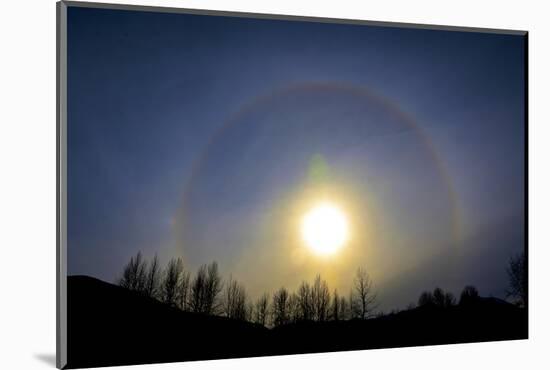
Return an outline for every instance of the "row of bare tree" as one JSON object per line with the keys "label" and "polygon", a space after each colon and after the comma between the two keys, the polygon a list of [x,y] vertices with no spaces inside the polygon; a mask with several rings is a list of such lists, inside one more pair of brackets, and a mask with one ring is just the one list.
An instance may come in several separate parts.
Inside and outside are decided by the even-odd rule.
{"label": "row of bare tree", "polygon": [[[317,321],[340,320],[345,320],[353,318],[366,319],[373,316],[376,306],[376,294],[374,290],[372,281],[365,269],[359,268],[356,273],[351,291],[348,298],[341,296],[336,289],[331,294],[327,284],[318,274],[311,285],[305,281],[301,283],[296,292],[292,293],[283,287],[274,293],[272,305],[272,318],[274,326],[305,320]],[[263,299],[267,300],[268,296]]]}
{"label": "row of bare tree", "polygon": [[[527,295],[528,291],[528,281],[527,258],[524,252],[510,258],[507,270],[509,284],[505,294],[506,298],[511,302],[520,307],[526,308],[528,303]],[[444,308],[452,306],[456,304],[456,300],[454,296],[451,292],[446,292],[440,288],[436,288],[433,292],[426,291],[421,294],[418,301],[418,306],[430,306]],[[460,296],[459,305],[470,304],[479,300],[479,294],[477,290],[474,286],[469,285],[464,288]]]}
{"label": "row of bare tree", "polygon": [[[283,286],[272,295],[265,293],[253,301],[242,284],[231,277],[226,282],[222,279],[216,262],[201,266],[194,277],[185,269],[181,258],[171,259],[163,270],[156,256],[149,262],[145,260],[140,252],[136,256],[132,257],[123,270],[122,276],[118,282],[120,286],[136,291],[182,310],[210,315],[220,315],[235,319],[244,320],[267,326],[278,326],[293,322],[309,320],[314,321],[365,319],[372,317],[377,306],[377,296],[370,277],[364,268],[358,268],[355,275],[352,288],[347,297],[339,294],[337,290],[330,291],[327,282],[318,274],[312,283],[303,281],[294,293]],[[510,284],[506,297],[522,307],[527,307],[527,272],[525,255],[519,255],[510,259],[508,271]],[[453,293],[437,288],[433,292],[425,291],[419,297],[417,307],[428,306],[446,308],[457,304]],[[479,293],[474,286],[466,286],[460,296],[459,305],[472,303],[479,299]]]}
{"label": "row of bare tree", "polygon": [[140,251],[136,256],[131,258],[123,270],[122,276],[119,280],[118,285],[139,292],[145,295],[159,300],[169,305],[183,310],[207,314],[219,314],[221,310],[221,304],[218,299],[222,290],[223,284],[216,262],[200,267],[195,277],[191,279],[190,273],[185,270],[182,258],[171,259],[165,268],[161,269],[156,255],[151,262],[144,260]]}
{"label": "row of bare tree", "polygon": [[283,287],[272,294],[265,293],[253,302],[242,284],[231,277],[225,283],[221,277],[216,262],[201,266],[193,278],[185,268],[181,258],[170,260],[165,268],[161,269],[156,255],[150,262],[145,260],[140,252],[132,258],[124,268],[118,283],[121,286],[159,300],[169,305],[185,311],[224,316],[231,318],[253,322],[265,326],[278,326],[293,322],[307,320],[315,321],[344,320],[353,318],[366,319],[373,316],[376,305],[376,295],[371,278],[363,267],[357,270],[351,290],[348,297],[340,295],[337,290],[330,292],[327,282],[318,274],[312,283],[303,281],[296,291],[292,292]]}

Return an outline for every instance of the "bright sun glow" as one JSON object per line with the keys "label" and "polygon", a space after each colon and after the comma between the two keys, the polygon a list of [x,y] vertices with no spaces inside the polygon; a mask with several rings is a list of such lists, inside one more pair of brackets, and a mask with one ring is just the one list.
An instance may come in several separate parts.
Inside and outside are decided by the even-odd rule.
{"label": "bright sun glow", "polygon": [[302,236],[307,245],[315,252],[319,254],[326,255],[333,254],[343,246],[348,239],[348,223],[344,213],[340,209],[333,205],[328,203],[323,203],[316,206],[304,215],[301,226],[301,230]]}

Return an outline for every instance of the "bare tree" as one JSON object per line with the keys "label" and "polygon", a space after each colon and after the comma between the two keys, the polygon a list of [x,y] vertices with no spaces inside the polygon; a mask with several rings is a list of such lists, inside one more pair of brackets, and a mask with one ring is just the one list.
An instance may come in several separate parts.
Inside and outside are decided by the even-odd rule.
{"label": "bare tree", "polygon": [[283,287],[274,293],[273,298],[272,310],[273,320],[273,325],[278,326],[286,324],[290,322],[290,314],[289,305],[290,295],[286,288]]}
{"label": "bare tree", "polygon": [[180,282],[178,288],[179,292],[179,296],[178,307],[182,310],[187,311],[189,306],[190,284],[190,273],[184,270],[181,274]]}
{"label": "bare tree", "polygon": [[299,304],[299,300],[297,295],[296,293],[292,293],[289,297],[288,303],[289,321],[292,322],[296,322],[301,320],[301,312]]}
{"label": "bare tree", "polygon": [[183,262],[181,258],[174,259],[173,257],[169,262],[164,272],[163,277],[161,284],[161,300],[169,305],[174,307],[178,307],[181,299],[181,281],[183,273]]}
{"label": "bare tree", "polygon": [[355,316],[362,319],[366,319],[372,316],[373,311],[376,306],[376,294],[374,290],[372,281],[364,268],[358,268],[354,281],[354,289],[351,296],[351,306]]}
{"label": "bare tree", "polygon": [[422,292],[418,300],[418,306],[421,307],[429,306],[434,305],[434,298],[432,293],[428,291],[423,291],[425,292]]}
{"label": "bare tree", "polygon": [[350,317],[350,313],[348,301],[345,296],[340,296],[337,290],[335,288],[332,298],[331,302],[329,315],[330,319],[335,321],[348,320]]}
{"label": "bare tree", "polygon": [[429,306],[441,308],[445,308],[450,307],[456,304],[456,300],[454,296],[451,292],[445,292],[442,288],[437,287],[431,292],[426,291],[421,294],[418,301],[418,306]]}
{"label": "bare tree", "polygon": [[342,320],[343,316],[340,297],[336,289],[335,289],[332,297],[332,301],[330,309],[330,316],[332,320],[337,321]]}
{"label": "bare tree", "polygon": [[303,281],[299,287],[297,293],[297,308],[298,312],[297,319],[300,320],[311,320],[313,317],[313,304],[312,291],[310,286],[307,282]]}
{"label": "bare tree", "polygon": [[456,303],[456,299],[452,292],[447,292],[445,293],[444,302],[444,307],[448,308],[449,307],[454,306]]}
{"label": "bare tree", "polygon": [[269,296],[266,292],[255,302],[254,311],[254,322],[263,326],[267,326],[269,322]]}
{"label": "bare tree", "polygon": [[255,307],[253,302],[249,299],[248,300],[248,295],[246,300],[245,307],[245,316],[244,320],[250,322],[255,322],[254,315],[254,311]]}
{"label": "bare tree", "polygon": [[313,319],[316,321],[326,321],[328,317],[329,306],[330,302],[330,295],[329,291],[328,286],[325,280],[321,280],[320,275],[317,275],[314,281],[314,283],[311,289],[311,293],[313,310]]}
{"label": "bare tree", "polygon": [[131,258],[127,265],[124,267],[122,276],[118,282],[119,285],[128,289],[137,291],[141,292],[145,292],[146,286],[147,263],[143,260],[141,252],[138,252],[136,256]]}
{"label": "bare tree", "polygon": [[213,262],[208,265],[207,272],[206,286],[205,307],[205,313],[214,315],[219,313],[220,309],[219,296],[223,288],[223,284],[222,279],[219,273],[218,268],[217,262]]}
{"label": "bare tree", "polygon": [[445,307],[445,294],[443,290],[440,288],[438,287],[434,289],[433,294],[433,299],[435,306],[440,307]]}
{"label": "bare tree", "polygon": [[351,318],[350,306],[347,300],[343,295],[341,298],[340,296],[340,320],[347,320]]}
{"label": "bare tree", "polygon": [[191,284],[190,293],[190,301],[189,305],[191,310],[195,312],[214,315],[219,313],[220,307],[219,296],[223,288],[223,284],[218,271],[218,266],[216,262],[214,262],[209,265],[202,265],[199,269],[195,278]]}
{"label": "bare tree", "polygon": [[466,305],[474,303],[478,301],[480,297],[479,294],[478,290],[473,286],[465,286],[461,293],[460,298],[459,304],[462,305]]}
{"label": "bare tree", "polygon": [[241,320],[245,320],[247,316],[246,295],[245,288],[231,277],[230,278],[226,285],[223,297],[223,303],[222,301],[223,311],[224,315],[228,317]]}
{"label": "bare tree", "polygon": [[151,262],[148,266],[146,275],[145,290],[146,295],[150,297],[157,298],[159,297],[159,288],[161,275],[161,271],[159,265],[158,258],[156,254]]}
{"label": "bare tree", "polygon": [[206,283],[207,275],[207,269],[206,265],[202,265],[198,270],[196,275],[191,284],[190,291],[190,298],[189,307],[191,311],[199,313],[205,313],[205,307]]}
{"label": "bare tree", "polygon": [[509,286],[506,292],[506,297],[515,302],[518,306],[527,307],[528,276],[527,269],[527,260],[524,252],[515,256],[510,258],[507,270],[509,281]]}

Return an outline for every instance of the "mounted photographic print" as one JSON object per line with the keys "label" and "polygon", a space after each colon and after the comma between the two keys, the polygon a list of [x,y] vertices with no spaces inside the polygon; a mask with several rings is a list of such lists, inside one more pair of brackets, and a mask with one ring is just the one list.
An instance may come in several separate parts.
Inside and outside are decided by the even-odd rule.
{"label": "mounted photographic print", "polygon": [[60,2],[58,14],[58,367],[72,368],[140,364],[522,339],[528,338],[527,247],[527,32],[88,3]]}

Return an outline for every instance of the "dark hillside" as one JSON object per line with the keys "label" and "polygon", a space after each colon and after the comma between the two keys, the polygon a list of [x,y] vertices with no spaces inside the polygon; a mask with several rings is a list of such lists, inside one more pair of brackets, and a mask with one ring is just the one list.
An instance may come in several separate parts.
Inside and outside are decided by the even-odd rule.
{"label": "dark hillside", "polygon": [[70,276],[68,282],[68,367],[87,367],[221,358],[253,356],[269,350],[262,345],[268,329],[246,322],[217,317],[184,312],[120,287],[87,276]]}
{"label": "dark hillside", "polygon": [[254,356],[423,345],[517,339],[527,338],[527,316],[523,310],[497,299],[485,298],[465,306],[454,306],[449,308],[423,307],[368,320],[331,321],[327,322],[302,322],[285,325],[270,330],[247,322],[183,312],[129,290],[85,276],[70,276],[68,280],[68,341],[69,349],[68,367],[86,367]]}
{"label": "dark hillside", "polygon": [[444,309],[433,307],[423,307],[384,316],[368,320],[331,321],[322,323],[305,322],[293,324],[273,329],[273,336],[280,339],[280,343],[287,343],[283,352],[315,352],[341,350],[353,350],[379,348],[475,342],[522,339],[527,338],[527,318],[524,311],[507,303],[497,303],[489,299],[485,299],[476,304],[466,307],[456,306]]}

